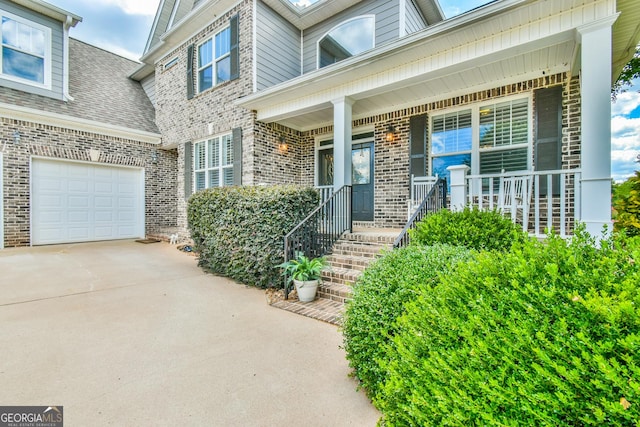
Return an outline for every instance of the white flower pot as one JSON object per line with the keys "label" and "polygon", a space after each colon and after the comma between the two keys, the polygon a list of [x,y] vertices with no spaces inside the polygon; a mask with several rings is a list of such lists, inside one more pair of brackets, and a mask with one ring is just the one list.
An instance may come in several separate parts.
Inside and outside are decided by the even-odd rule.
{"label": "white flower pot", "polygon": [[294,280],[295,287],[297,292],[299,301],[304,302],[312,302],[315,298],[319,281],[320,280],[316,280],[306,281],[302,281]]}

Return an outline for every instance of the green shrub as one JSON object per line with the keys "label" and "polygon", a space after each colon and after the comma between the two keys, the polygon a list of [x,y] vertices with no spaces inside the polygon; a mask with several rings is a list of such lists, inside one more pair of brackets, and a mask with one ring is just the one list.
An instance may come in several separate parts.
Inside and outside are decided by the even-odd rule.
{"label": "green shrub", "polygon": [[458,264],[452,273],[443,277],[438,287],[426,287],[421,295],[407,305],[406,312],[397,322],[398,334],[388,346],[384,366],[390,373],[380,400],[386,424],[390,426],[418,425],[459,426],[609,426],[639,425],[640,413],[640,238],[625,240],[623,236],[602,241],[600,250],[581,229],[570,243],[553,236],[544,243],[532,241],[514,245],[511,253],[486,252],[478,253],[474,262]]}
{"label": "green shrub", "polygon": [[372,399],[379,392],[386,376],[386,371],[380,368],[380,359],[384,358],[384,345],[395,333],[394,321],[403,311],[403,305],[417,296],[420,289],[435,286],[441,273],[446,273],[457,263],[470,258],[469,251],[464,248],[441,245],[431,247],[413,246],[385,253],[383,257],[372,263],[354,285],[353,299],[347,306],[343,324],[344,344],[349,362],[355,376],[360,380],[361,384]]}
{"label": "green shrub", "polygon": [[245,284],[264,288],[284,285],[278,267],[283,261],[283,238],[318,205],[318,192],[312,188],[305,188],[292,186],[259,187],[226,187],[204,190],[196,193],[189,199],[187,212],[188,224],[196,249],[200,254],[200,265],[215,273],[227,276]]}
{"label": "green shrub", "polygon": [[418,224],[416,229],[410,232],[411,243],[425,245],[431,245],[435,243],[443,243],[480,250],[508,250],[514,242],[524,240],[526,235],[519,226],[497,211],[480,210],[476,208],[472,209],[468,207],[461,211],[453,212],[445,209],[427,216]]}
{"label": "green shrub", "polygon": [[613,198],[613,206],[614,228],[617,232],[623,230],[630,236],[640,235],[640,171],[636,171],[635,176],[631,177],[623,183],[615,186]]}

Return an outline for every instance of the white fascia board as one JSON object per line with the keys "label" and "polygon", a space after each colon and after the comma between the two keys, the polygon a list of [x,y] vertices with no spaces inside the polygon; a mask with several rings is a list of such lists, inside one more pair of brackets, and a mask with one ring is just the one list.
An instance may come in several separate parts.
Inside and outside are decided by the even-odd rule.
{"label": "white fascia board", "polygon": [[71,17],[71,27],[75,27],[78,22],[82,22],[83,18],[79,16],[40,0],[11,0],[14,2],[28,9],[35,11],[64,23],[67,19],[67,17]]}
{"label": "white fascia board", "polygon": [[46,125],[65,128],[79,131],[88,132],[119,138],[128,139],[145,143],[156,144],[161,144],[161,134],[123,127],[81,118],[38,110],[4,103],[0,103],[0,117],[31,122]]}

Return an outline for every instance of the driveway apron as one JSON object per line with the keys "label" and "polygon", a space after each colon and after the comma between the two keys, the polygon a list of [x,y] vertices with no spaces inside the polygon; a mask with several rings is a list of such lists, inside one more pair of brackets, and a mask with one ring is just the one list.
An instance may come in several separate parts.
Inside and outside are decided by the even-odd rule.
{"label": "driveway apron", "polygon": [[144,244],[128,241],[107,242],[0,250],[0,347],[3,351],[0,366],[0,405],[64,406],[65,426],[98,425],[317,426],[375,426],[379,414],[350,377],[341,343],[341,335],[336,327],[267,306],[263,292],[201,271],[195,258],[166,243]]}

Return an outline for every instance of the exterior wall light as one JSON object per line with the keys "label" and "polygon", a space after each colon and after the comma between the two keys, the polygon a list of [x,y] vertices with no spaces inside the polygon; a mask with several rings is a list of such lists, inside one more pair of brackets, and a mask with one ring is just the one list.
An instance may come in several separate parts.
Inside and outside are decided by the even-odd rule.
{"label": "exterior wall light", "polygon": [[278,141],[278,147],[280,152],[287,152],[288,150],[288,145],[284,136],[282,135],[280,135]]}
{"label": "exterior wall light", "polygon": [[15,145],[20,143],[21,135],[19,131],[17,130],[16,129],[13,133],[13,137]]}
{"label": "exterior wall light", "polygon": [[151,154],[151,161],[153,164],[157,164],[158,162],[158,155],[157,151],[154,150]]}
{"label": "exterior wall light", "polygon": [[395,138],[395,127],[392,125],[388,125],[385,135],[385,137],[388,142],[392,142]]}

